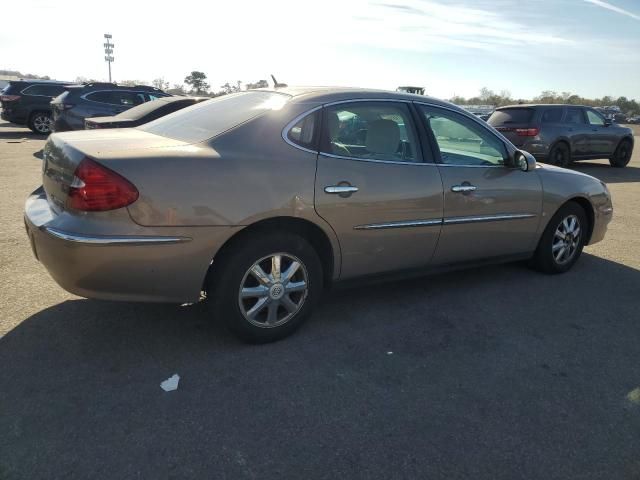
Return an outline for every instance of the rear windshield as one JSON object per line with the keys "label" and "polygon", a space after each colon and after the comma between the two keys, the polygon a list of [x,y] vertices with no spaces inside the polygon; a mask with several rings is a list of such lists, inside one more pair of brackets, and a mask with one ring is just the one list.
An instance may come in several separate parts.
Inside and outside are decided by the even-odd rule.
{"label": "rear windshield", "polygon": [[512,108],[508,109],[497,110],[488,118],[488,122],[491,126],[510,124],[525,124],[529,123],[535,110],[528,108]]}
{"label": "rear windshield", "polygon": [[155,134],[191,143],[197,143],[216,136],[267,111],[281,108],[291,96],[282,93],[259,91],[252,91],[227,95],[203,102],[160,118],[137,128]]}
{"label": "rear windshield", "polygon": [[160,108],[167,106],[168,104],[165,100],[161,99],[157,99],[155,100],[149,101],[137,106],[133,107],[118,115],[118,117],[135,120],[139,119],[152,112]]}

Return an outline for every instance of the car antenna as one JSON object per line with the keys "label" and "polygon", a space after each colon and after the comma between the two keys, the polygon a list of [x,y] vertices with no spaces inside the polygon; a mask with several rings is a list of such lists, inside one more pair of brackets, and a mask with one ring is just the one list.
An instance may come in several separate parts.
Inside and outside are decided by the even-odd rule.
{"label": "car antenna", "polygon": [[287,87],[287,84],[283,83],[278,83],[274,75],[272,74],[271,73],[271,77],[274,83],[274,88],[278,88]]}

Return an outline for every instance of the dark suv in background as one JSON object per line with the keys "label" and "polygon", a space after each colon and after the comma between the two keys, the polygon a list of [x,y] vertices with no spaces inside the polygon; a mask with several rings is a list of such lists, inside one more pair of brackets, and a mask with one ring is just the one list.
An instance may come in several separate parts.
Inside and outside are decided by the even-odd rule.
{"label": "dark suv in background", "polygon": [[71,87],[52,101],[51,105],[53,113],[53,131],[58,132],[72,130],[81,130],[85,128],[85,118],[111,116],[116,115],[135,106],[170,95],[157,88],[146,86],[121,86],[111,83],[91,83],[83,85]]}
{"label": "dark suv in background", "polygon": [[51,130],[52,114],[50,103],[52,99],[63,93],[69,86],[69,82],[27,80],[11,81],[0,93],[0,101],[2,108],[1,118],[9,122],[20,125],[27,125],[33,132],[41,134],[49,134]]}
{"label": "dark suv in background", "polygon": [[538,160],[563,167],[567,166],[574,160],[596,159],[607,158],[613,167],[626,167],[631,157],[634,143],[632,130],[613,123],[591,107],[568,105],[534,105],[528,104],[497,108],[487,122],[499,131],[517,147],[534,155]]}

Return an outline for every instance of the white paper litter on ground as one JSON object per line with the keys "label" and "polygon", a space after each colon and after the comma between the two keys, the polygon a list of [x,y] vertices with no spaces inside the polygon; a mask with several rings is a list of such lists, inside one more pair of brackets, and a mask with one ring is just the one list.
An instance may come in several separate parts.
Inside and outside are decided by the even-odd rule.
{"label": "white paper litter on ground", "polygon": [[177,390],[180,378],[178,374],[175,374],[169,378],[161,383],[160,385],[163,390],[169,392],[167,391],[172,391]]}

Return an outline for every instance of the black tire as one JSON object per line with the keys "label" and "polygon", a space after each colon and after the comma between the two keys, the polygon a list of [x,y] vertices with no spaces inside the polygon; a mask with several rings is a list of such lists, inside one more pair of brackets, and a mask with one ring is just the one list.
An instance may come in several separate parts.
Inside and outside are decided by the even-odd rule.
{"label": "black tire", "polygon": [[[268,343],[284,338],[296,331],[311,314],[322,292],[323,286],[323,272],[321,263],[315,250],[302,236],[288,233],[267,232],[244,238],[224,252],[221,258],[214,259],[214,267],[208,281],[207,288],[209,299],[208,304],[214,316],[220,318],[227,327],[242,340],[251,343]],[[267,288],[249,271],[257,261],[262,260],[263,271],[271,278],[271,257],[277,254],[281,255],[283,278],[293,259],[302,264],[296,271],[298,285],[304,279],[307,286],[306,292],[287,293],[285,280],[272,283],[265,298],[266,305],[251,320],[246,316],[258,303],[263,298],[240,299],[240,290],[252,281],[255,285],[249,288]],[[283,323],[272,322],[270,326],[266,317],[271,317],[271,303],[277,303],[275,317],[281,316]],[[285,299],[290,307],[292,301],[298,304],[298,309],[293,313],[285,307]],[[277,299],[272,296],[275,292],[281,296]],[[277,283],[284,289],[278,290]]]}
{"label": "black tire", "polygon": [[619,144],[615,151],[613,156],[609,160],[611,166],[617,168],[622,168],[626,167],[629,162],[631,158],[633,149],[631,141],[627,139],[623,139]]}
{"label": "black tire", "polygon": [[51,133],[51,129],[53,121],[52,116],[50,112],[42,111],[34,112],[30,115],[29,119],[28,126],[34,133],[44,135],[48,135]]}
{"label": "black tire", "polygon": [[[536,251],[530,262],[531,267],[542,272],[552,274],[563,273],[571,269],[581,255],[589,229],[589,225],[587,216],[583,208],[575,202],[568,202],[560,208],[550,220],[540,240]],[[577,220],[579,229],[579,236],[571,234],[571,237],[567,236],[565,240],[556,237],[556,231],[565,227],[561,227],[565,219],[574,218]],[[574,251],[569,258],[557,260],[556,256],[562,248],[563,243],[566,249],[568,241],[572,241],[575,247],[566,251]],[[559,234],[564,234],[561,230]],[[558,243],[562,246],[557,247]]]}
{"label": "black tire", "polygon": [[552,147],[549,153],[548,159],[548,163],[564,168],[568,167],[571,163],[571,153],[569,148],[567,144],[563,142],[559,142]]}

